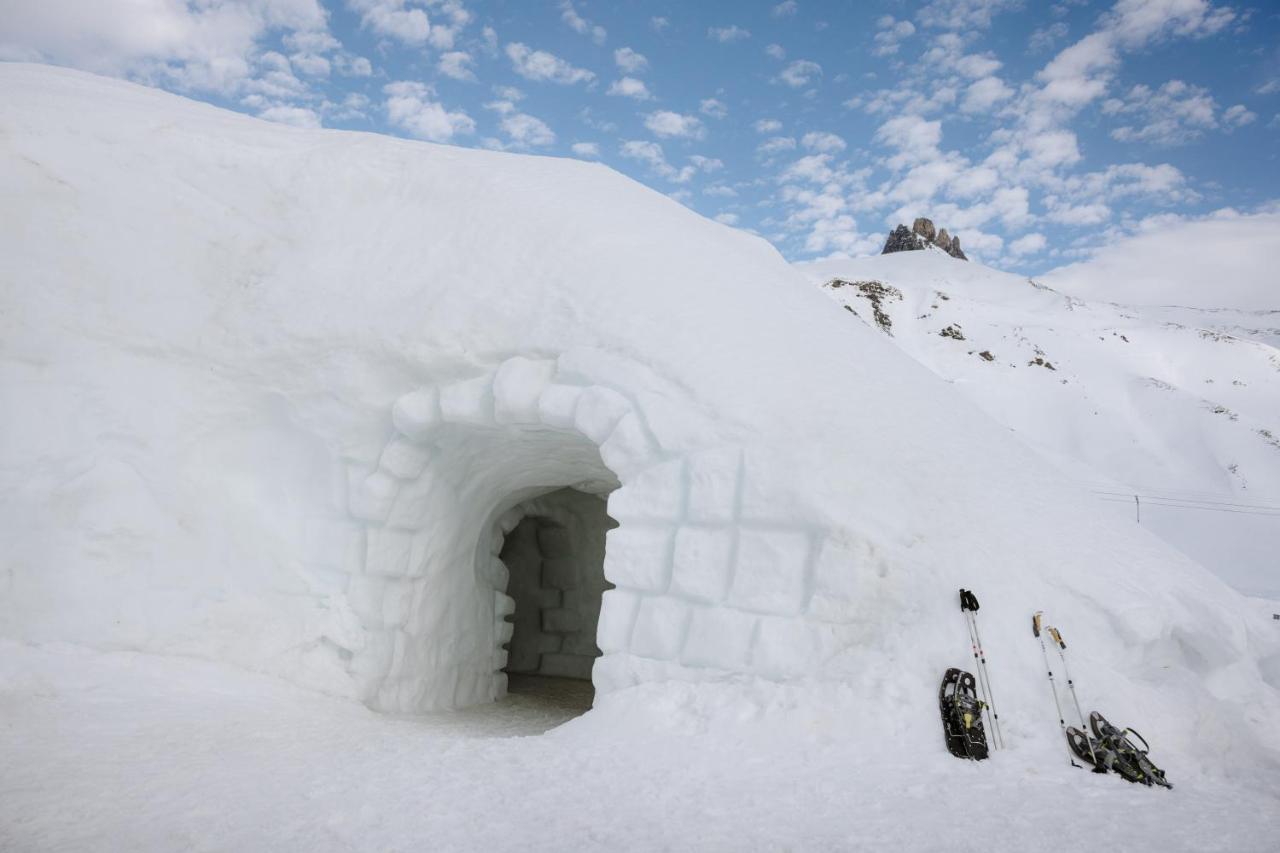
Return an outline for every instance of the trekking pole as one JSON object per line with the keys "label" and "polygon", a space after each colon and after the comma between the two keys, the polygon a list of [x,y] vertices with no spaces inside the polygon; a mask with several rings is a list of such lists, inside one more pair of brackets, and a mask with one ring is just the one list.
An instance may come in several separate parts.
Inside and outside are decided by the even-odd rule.
{"label": "trekking pole", "polygon": [[[1068,737],[1054,678],[1041,632],[1043,612],[1038,610],[1033,616],[1033,633],[1039,641],[1058,715],[1061,730],[1070,750],[1070,741]],[[1069,759],[1072,767],[1081,767],[1075,761],[1069,750]]]}
{"label": "trekking pole", "polygon": [[1046,629],[1058,647],[1058,651],[1069,690],[1079,718],[1081,722],[1081,730],[1088,745],[1095,772],[1104,774],[1106,769],[1099,764],[1092,737],[1088,735],[1089,729],[1078,700],[1073,681],[1070,675],[1065,653],[1065,644],[1058,629],[1052,626],[1046,626]]}
{"label": "trekking pole", "polygon": [[976,620],[976,612],[980,606],[972,590],[960,589],[961,607],[966,616],[970,635],[971,644],[979,677],[979,683],[983,690],[988,707],[988,715],[993,731],[993,743],[1000,748],[1005,748],[999,722],[999,716],[996,708],[988,670]]}

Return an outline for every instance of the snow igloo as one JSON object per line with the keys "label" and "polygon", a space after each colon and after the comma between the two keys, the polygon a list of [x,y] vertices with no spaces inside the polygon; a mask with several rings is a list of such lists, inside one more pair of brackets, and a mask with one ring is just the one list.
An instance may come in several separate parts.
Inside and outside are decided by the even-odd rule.
{"label": "snow igloo", "polygon": [[[0,635],[28,642],[63,642],[221,660],[398,713],[460,708],[501,697],[510,671],[591,679],[597,696],[678,684],[840,686],[859,708],[888,702],[917,739],[936,738],[936,678],[968,652],[954,590],[963,585],[983,596],[984,641],[1000,650],[1002,717],[1034,719],[1047,697],[1027,615],[1050,608],[1098,690],[1195,748],[1196,732],[1167,696],[1276,706],[1238,595],[1156,537],[1099,511],[1089,496],[938,379],[832,303],[762,239],[712,221],[596,163],[431,145],[365,134],[285,128],[126,83],[57,68],[0,63],[1,168],[8,196],[0,242],[5,309],[0,345],[5,441],[0,444]],[[1247,722],[1232,735],[1241,750],[1275,746],[1275,732]]]}

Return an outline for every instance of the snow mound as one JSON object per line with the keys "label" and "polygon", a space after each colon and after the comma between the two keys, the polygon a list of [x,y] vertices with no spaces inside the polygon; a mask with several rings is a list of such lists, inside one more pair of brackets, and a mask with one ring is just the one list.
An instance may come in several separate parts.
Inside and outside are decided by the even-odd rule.
{"label": "snow mound", "polygon": [[[604,497],[616,527],[607,532],[593,680],[599,695],[675,681],[785,687],[790,697],[824,681],[863,704],[855,737],[940,745],[934,695],[939,674],[968,654],[954,592],[962,584],[984,597],[983,630],[1011,743],[1059,746],[1028,615],[1046,607],[1073,643],[1076,670],[1111,719],[1143,719],[1165,748],[1223,773],[1275,760],[1277,698],[1258,663],[1277,651],[1268,626],[1243,621],[1243,598],[1156,537],[1110,517],[1026,447],[871,328],[860,328],[762,241],[711,222],[599,165],[275,126],[136,86],[55,68],[0,65],[1,174],[7,199],[0,239],[0,390],[3,407],[0,631],[5,637],[199,656],[264,672],[393,711],[459,707],[502,695],[511,622],[503,542],[545,497],[567,487]],[[544,568],[555,548],[538,542]]]}

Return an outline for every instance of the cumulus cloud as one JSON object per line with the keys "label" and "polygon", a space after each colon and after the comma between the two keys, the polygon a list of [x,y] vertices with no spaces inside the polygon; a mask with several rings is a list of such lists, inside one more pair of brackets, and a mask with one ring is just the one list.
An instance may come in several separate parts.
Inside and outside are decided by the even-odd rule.
{"label": "cumulus cloud", "polygon": [[714,119],[722,119],[728,116],[728,107],[720,100],[713,98],[709,98],[701,100],[699,111],[703,114]]}
{"label": "cumulus cloud", "polygon": [[467,53],[460,50],[442,53],[437,66],[439,72],[454,79],[472,82],[476,81],[476,77],[469,67],[475,60]]}
{"label": "cumulus cloud", "polygon": [[644,121],[645,127],[657,136],[665,138],[702,138],[705,132],[702,122],[695,116],[682,114],[665,110],[659,110],[646,115]]}
{"label": "cumulus cloud", "polygon": [[431,87],[417,81],[399,81],[385,85],[383,90],[386,97],[384,107],[389,124],[402,129],[416,137],[436,142],[448,142],[456,136],[470,134],[475,131],[475,122],[465,112],[448,110],[439,102],[434,99],[435,93]]}
{"label": "cumulus cloud", "polygon": [[933,0],[918,11],[917,18],[924,26],[950,30],[981,30],[990,28],[994,17],[999,13],[1022,6],[1022,0]]}
{"label": "cumulus cloud", "polygon": [[1195,140],[1208,130],[1218,126],[1216,102],[1207,89],[1178,80],[1171,80],[1156,89],[1141,84],[1133,86],[1122,97],[1109,99],[1102,104],[1104,114],[1121,117],[1132,117],[1136,123],[1118,126],[1111,131],[1111,137],[1123,142],[1144,142],[1165,146],[1174,146]]}
{"label": "cumulus cloud", "polygon": [[646,84],[640,79],[629,77],[624,77],[612,83],[606,91],[608,95],[629,97],[641,101],[650,100],[652,96]]}
{"label": "cumulus cloud", "polygon": [[715,221],[730,226],[736,226],[740,220],[740,218],[738,214],[730,212],[722,212],[714,217]]}
{"label": "cumulus cloud", "polygon": [[573,66],[567,61],[546,51],[534,50],[522,43],[514,42],[506,46],[505,51],[512,64],[514,70],[521,76],[529,80],[551,82],[567,85],[593,81],[596,75],[591,71]]}
{"label": "cumulus cloud", "polygon": [[801,138],[800,143],[805,149],[825,153],[831,153],[844,150],[847,146],[845,141],[837,135],[829,132],[808,132]]}
{"label": "cumulus cloud", "polygon": [[796,60],[787,65],[779,74],[779,80],[789,86],[795,88],[800,88],[806,86],[815,78],[821,76],[822,68],[818,63],[807,60]]}
{"label": "cumulus cloud", "polygon": [[751,32],[735,24],[722,27],[712,27],[707,30],[708,37],[721,43],[727,43],[744,40],[750,38]]}
{"label": "cumulus cloud", "polygon": [[1047,239],[1043,233],[1031,233],[1010,242],[1008,246],[1009,253],[1016,256],[1024,256],[1037,254],[1045,249],[1047,245]]}
{"label": "cumulus cloud", "polygon": [[796,139],[789,137],[774,136],[761,143],[757,148],[757,152],[762,155],[769,156],[790,150],[794,150],[797,146]]}
{"label": "cumulus cloud", "polygon": [[987,76],[974,82],[968,86],[960,104],[960,109],[967,113],[982,113],[989,112],[997,105],[1011,98],[1014,94],[1014,90],[997,77]]}
{"label": "cumulus cloud", "polygon": [[321,126],[321,121],[315,111],[307,108],[280,105],[267,108],[259,113],[259,117],[267,120],[303,128],[317,128]]}
{"label": "cumulus cloud", "polygon": [[515,147],[545,146],[553,144],[556,138],[555,134],[545,122],[529,114],[515,112],[504,115],[500,121],[500,127]]}
{"label": "cumulus cloud", "polygon": [[764,51],[769,57],[780,61],[786,58],[786,51],[781,45],[774,43],[767,45]]}
{"label": "cumulus cloud", "polygon": [[780,121],[773,119],[761,119],[753,122],[753,127],[756,132],[764,134],[767,133],[775,133],[782,129],[783,125]]}
{"label": "cumulus cloud", "polygon": [[615,63],[620,70],[627,74],[634,74],[642,72],[650,66],[646,57],[629,47],[620,47],[613,52]]}
{"label": "cumulus cloud", "polygon": [[572,0],[563,0],[560,4],[562,21],[578,34],[588,36],[597,44],[602,44],[606,41],[607,35],[605,28],[595,24],[584,18],[577,12]]}
{"label": "cumulus cloud", "polygon": [[889,56],[897,53],[903,40],[915,34],[916,28],[910,21],[902,20],[896,20],[892,15],[885,15],[878,19],[877,24],[878,31],[875,35],[873,53],[877,56]]}
{"label": "cumulus cloud", "polygon": [[700,171],[714,171],[722,167],[722,163],[716,159],[693,155],[687,165],[677,168],[667,161],[661,145],[652,141],[630,140],[623,142],[619,149],[621,156],[639,161],[645,164],[655,173],[675,183],[687,183]]}
{"label": "cumulus cloud", "polygon": [[431,31],[431,26],[426,12],[421,8],[408,4],[406,0],[347,0],[348,7],[360,14],[362,26],[380,35],[390,37],[409,45],[420,45],[426,43]]}
{"label": "cumulus cloud", "polygon": [[600,153],[598,144],[593,142],[576,142],[571,145],[571,152],[579,157],[595,159],[599,157]]}
{"label": "cumulus cloud", "polygon": [[772,7],[771,12],[772,16],[781,18],[794,16],[798,11],[799,6],[797,0],[786,0]]}

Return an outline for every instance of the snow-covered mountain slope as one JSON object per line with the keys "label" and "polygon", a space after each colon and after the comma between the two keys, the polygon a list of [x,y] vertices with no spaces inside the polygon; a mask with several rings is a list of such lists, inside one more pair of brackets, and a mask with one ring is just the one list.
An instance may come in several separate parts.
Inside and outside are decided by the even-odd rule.
{"label": "snow-covered mountain slope", "polygon": [[803,272],[827,293],[1013,431],[1122,518],[1141,522],[1245,592],[1280,598],[1280,571],[1275,562],[1280,540],[1280,311],[1128,306],[1070,298],[1039,283],[974,263],[961,263],[933,250],[801,265]]}
{"label": "snow-covered mountain slope", "polygon": [[0,66],[0,411],[0,635],[27,643],[51,641],[211,658],[391,710],[419,711],[480,703],[503,693],[507,591],[501,544],[531,498],[569,487],[603,496],[618,526],[607,533],[597,640],[595,733],[632,714],[708,728],[789,709],[834,729],[851,757],[877,749],[908,783],[915,768],[943,757],[936,700],[940,673],[969,659],[957,587],[977,590],[1008,740],[1023,764],[991,762],[1013,790],[1033,766],[1067,768],[1029,615],[1046,608],[1072,644],[1073,668],[1111,718],[1142,721],[1173,762],[1209,779],[1270,778],[1280,753],[1280,643],[1244,597],[1145,529],[1114,517],[955,389],[899,351],[881,331],[853,322],[762,240],[715,223],[599,165],[276,126],[119,81],[35,65]]}

